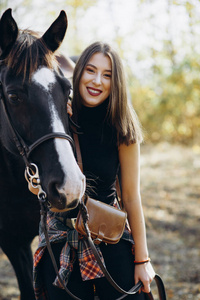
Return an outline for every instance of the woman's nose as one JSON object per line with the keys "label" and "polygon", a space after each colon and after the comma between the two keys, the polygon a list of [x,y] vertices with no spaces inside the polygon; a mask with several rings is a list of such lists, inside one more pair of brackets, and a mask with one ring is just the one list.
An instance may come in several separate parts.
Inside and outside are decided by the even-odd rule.
{"label": "woman's nose", "polygon": [[96,85],[100,85],[101,83],[101,74],[96,74],[96,75],[93,80],[93,81]]}

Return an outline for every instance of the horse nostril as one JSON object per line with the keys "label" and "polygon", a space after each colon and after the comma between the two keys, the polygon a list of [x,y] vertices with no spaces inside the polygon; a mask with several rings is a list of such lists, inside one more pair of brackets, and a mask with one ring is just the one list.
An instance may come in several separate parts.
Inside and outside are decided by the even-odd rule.
{"label": "horse nostril", "polygon": [[60,193],[56,192],[52,198],[51,196],[51,204],[53,208],[57,208],[58,210],[62,210],[66,208],[66,204],[67,200],[66,195],[64,193]]}
{"label": "horse nostril", "polygon": [[60,200],[59,198],[59,202],[63,204],[64,203],[66,202],[66,195],[64,193],[60,193],[59,196]]}
{"label": "horse nostril", "polygon": [[57,183],[53,181],[49,183],[49,196],[53,198],[58,196],[59,195]]}
{"label": "horse nostril", "polygon": [[78,180],[72,180],[68,175],[68,180],[63,182],[62,181],[55,178],[50,181],[48,185],[48,199],[52,205],[54,207],[61,210],[66,209],[70,210],[71,209],[75,208],[80,202],[84,194],[86,186],[86,180],[84,175],[79,173],[79,175]]}
{"label": "horse nostril", "polygon": [[65,194],[64,193],[60,193],[59,196],[57,203],[58,207],[61,209],[65,209],[66,207],[67,202],[67,198]]}
{"label": "horse nostril", "polygon": [[66,201],[66,197],[65,193],[62,192],[64,191],[59,191],[59,185],[55,181],[51,181],[48,186],[48,198],[49,202],[53,205],[52,206],[62,207],[65,206]]}

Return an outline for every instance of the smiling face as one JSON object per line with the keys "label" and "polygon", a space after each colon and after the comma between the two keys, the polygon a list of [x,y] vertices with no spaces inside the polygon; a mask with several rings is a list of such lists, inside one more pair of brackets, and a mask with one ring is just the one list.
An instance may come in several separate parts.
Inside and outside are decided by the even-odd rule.
{"label": "smiling face", "polygon": [[99,105],[107,99],[110,94],[111,88],[111,77],[112,69],[111,62],[110,58],[102,53],[98,52],[93,55],[92,56],[86,65],[80,80],[79,86],[79,90],[82,100],[82,105],[89,107],[94,107]]}

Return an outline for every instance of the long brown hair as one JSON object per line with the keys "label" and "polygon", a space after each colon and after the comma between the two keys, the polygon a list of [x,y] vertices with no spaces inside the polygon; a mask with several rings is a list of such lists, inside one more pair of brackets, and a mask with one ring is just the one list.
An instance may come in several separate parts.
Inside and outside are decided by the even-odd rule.
{"label": "long brown hair", "polygon": [[124,143],[128,145],[132,143],[139,142],[139,144],[143,140],[141,127],[137,116],[133,108],[128,101],[127,96],[126,83],[123,65],[119,56],[107,43],[95,42],[86,48],[81,55],[77,61],[76,66],[74,70],[73,81],[73,100],[72,104],[73,112],[76,117],[81,108],[82,104],[81,96],[79,90],[79,83],[83,72],[88,62],[94,53],[101,53],[110,58],[111,62],[112,69],[111,84],[111,93],[109,97],[108,112],[108,119],[111,123],[113,127],[117,129],[119,144]]}

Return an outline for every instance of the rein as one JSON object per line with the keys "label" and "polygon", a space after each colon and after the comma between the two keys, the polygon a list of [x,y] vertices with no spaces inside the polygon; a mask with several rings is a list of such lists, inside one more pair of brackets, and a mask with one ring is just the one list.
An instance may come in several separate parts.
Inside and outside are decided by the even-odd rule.
{"label": "rein", "polygon": [[[105,276],[108,281],[116,290],[123,295],[115,300],[121,300],[130,295],[136,294],[140,290],[143,285],[144,284],[140,281],[128,291],[123,290],[113,279],[109,273],[104,263],[102,262],[97,250],[91,237],[90,231],[88,227],[87,220],[88,222],[89,216],[85,205],[83,199],[79,205],[79,209],[82,215],[84,225],[88,243],[91,248],[95,258]],[[48,251],[51,258],[54,269],[57,276],[61,284],[64,289],[72,298],[78,300],[82,300],[73,294],[72,294],[66,286],[63,280],[61,279],[55,259],[51,246],[48,235],[47,228],[46,223],[47,225],[47,202],[43,196],[41,198],[39,197],[41,208],[41,221]],[[166,295],[164,285],[162,279],[157,273],[154,278],[156,283],[159,295],[159,300],[166,300]],[[78,140],[77,134],[74,134],[74,138],[75,142],[78,161],[79,166],[81,169],[82,162],[80,150]],[[145,294],[147,300],[154,300],[152,293]]]}
{"label": "rein", "polygon": [[40,145],[46,141],[53,138],[62,138],[68,140],[72,147],[74,151],[75,149],[74,141],[71,136],[67,134],[58,132],[52,133],[47,134],[43,136],[30,145],[28,146],[13,125],[5,104],[3,94],[3,87],[0,81],[0,93],[1,91],[0,98],[5,116],[13,137],[13,139],[18,150],[23,159],[26,166],[25,173],[25,177],[29,184],[29,188],[32,193],[37,195],[41,208],[40,212],[41,216],[41,221],[43,228],[45,236],[47,246],[54,268],[59,280],[63,287],[66,291],[72,298],[78,300],[82,300],[75,296],[69,291],[60,277],[54,255],[53,254],[49,240],[46,224],[48,207],[47,195],[45,191],[41,188],[39,173],[37,165],[29,162],[29,158],[31,153]]}
{"label": "rein", "polygon": [[[46,198],[43,194],[39,197],[39,201],[41,206],[41,212],[40,210],[41,218],[41,223],[42,227],[45,237],[47,248],[52,261],[53,266],[56,274],[61,284],[64,289],[72,298],[78,300],[82,300],[76,296],[70,292],[70,291],[66,286],[64,282],[60,277],[57,265],[51,246],[49,239],[46,225],[47,223],[47,210],[48,212]],[[102,263],[95,246],[91,238],[89,229],[87,225],[88,216],[87,209],[83,201],[79,204],[79,209],[81,212],[83,219],[85,228],[87,235],[87,239],[95,257],[102,270],[105,275],[106,278],[108,279],[110,275],[107,276],[108,272],[104,264]],[[137,293],[142,286],[142,282],[140,281],[129,291],[127,292],[123,290],[116,284],[113,285],[112,281],[108,280],[117,290],[125,295],[121,296],[121,297],[116,299],[116,300],[120,300],[131,294],[133,294]],[[150,300],[153,300],[153,298],[150,298]]]}
{"label": "rein", "polygon": [[[87,209],[83,201],[79,205],[79,209],[81,212],[83,219],[85,229],[87,236],[87,240],[91,248],[96,260],[108,281],[117,291],[123,294],[123,295],[115,300],[121,300],[130,295],[136,294],[140,290],[143,285],[141,281],[140,281],[128,291],[121,289],[112,278],[107,270],[105,265],[103,264],[94,244],[91,237],[89,229],[87,223],[88,217]],[[82,300],[70,292],[70,290],[66,286],[64,282],[60,277],[57,265],[51,246],[49,239],[46,225],[47,223],[47,202],[46,197],[42,195],[39,200],[41,207],[41,223],[45,237],[47,248],[52,261],[53,266],[56,274],[63,288],[72,298],[78,300]],[[160,276],[157,273],[154,278],[157,286],[159,296],[159,300],[166,300],[166,296],[165,289],[163,282]],[[146,294],[146,299],[151,300],[155,300],[151,292]]]}
{"label": "rein", "polygon": [[[30,145],[27,145],[21,136],[14,127],[6,107],[3,96],[3,90],[2,92],[1,101],[6,118],[9,126],[12,133],[13,139],[18,150],[23,159],[26,166],[25,173],[25,177],[29,184],[29,188],[32,193],[36,194],[39,200],[41,208],[40,212],[41,216],[41,222],[43,229],[49,254],[51,258],[53,266],[55,270],[57,276],[63,288],[73,299],[78,300],[82,300],[73,294],[72,294],[66,286],[64,282],[61,278],[59,274],[58,269],[53,252],[51,246],[47,230],[47,218],[48,204],[46,192],[41,188],[39,173],[37,165],[29,162],[29,158],[32,152],[40,145],[46,141],[50,139],[58,138],[62,138],[68,140],[71,144],[74,151],[75,149],[74,141],[71,136],[67,134],[59,132],[51,133],[45,135],[40,138],[34,142]],[[81,212],[83,219],[88,242],[92,250],[96,260],[110,284],[118,291],[123,294],[123,295],[115,300],[120,300],[124,298],[129,295],[137,293],[143,285],[141,281],[140,281],[132,288],[128,291],[121,289],[112,278],[104,265],[101,260],[94,244],[91,237],[89,229],[87,223],[89,217],[87,211],[87,209],[83,201],[79,205],[79,209]],[[160,277],[157,274],[154,279],[155,279],[158,288],[160,300],[166,300],[166,297],[163,283]],[[152,292],[147,294],[148,300],[153,300]],[[0,81],[0,90],[2,90],[2,83]]]}
{"label": "rein", "polygon": [[61,278],[59,274],[59,273],[56,261],[53,253],[49,239],[49,238],[46,225],[47,223],[47,212],[48,210],[47,205],[47,201],[46,197],[42,195],[39,199],[40,204],[41,208],[40,212],[41,216],[41,223],[45,237],[47,248],[52,261],[53,266],[57,276],[63,288],[73,299],[78,300],[82,300],[70,292],[70,291],[66,286],[64,282]]}
{"label": "rein", "polygon": [[[87,209],[83,201],[82,199],[82,205],[78,207],[82,215],[83,221],[84,226],[87,237],[87,240],[90,247],[91,248],[95,258],[103,273],[108,281],[119,293],[123,294],[123,295],[115,300],[119,300],[123,299],[129,295],[133,295],[137,293],[142,287],[143,283],[140,281],[128,291],[126,291],[119,286],[114,280],[108,271],[105,265],[101,260],[101,259],[92,239],[90,231],[87,222],[89,217],[86,213]],[[159,294],[159,300],[166,300],[166,297],[164,285],[162,281],[162,280],[158,274],[156,274],[154,278],[156,282]],[[82,172],[83,172],[83,168],[82,159],[79,141],[78,136],[77,134],[74,134],[74,138],[78,164]],[[152,293],[151,292],[147,294],[145,294],[149,300],[154,300]],[[119,180],[117,180],[118,186],[116,186],[117,192],[117,194],[120,194],[121,192],[119,184]]]}

